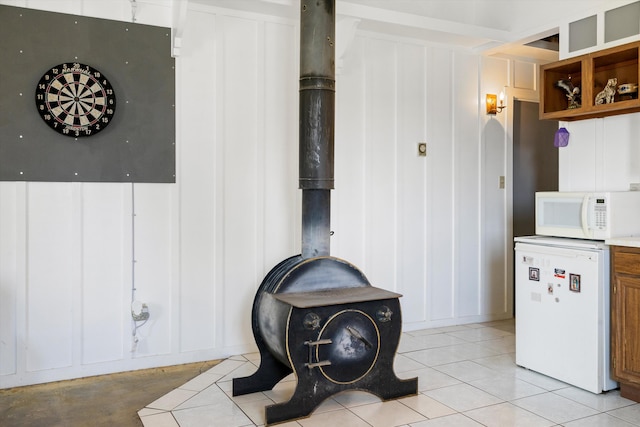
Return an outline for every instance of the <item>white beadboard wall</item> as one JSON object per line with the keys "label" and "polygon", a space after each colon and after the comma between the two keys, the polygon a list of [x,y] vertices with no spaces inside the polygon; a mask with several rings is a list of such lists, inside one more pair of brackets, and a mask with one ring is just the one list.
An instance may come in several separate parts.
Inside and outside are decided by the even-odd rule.
{"label": "white beadboard wall", "polygon": [[[265,274],[283,258],[299,253],[301,193],[297,188],[298,160],[298,23],[281,18],[190,5],[176,66],[177,184],[150,184],[0,182],[0,388],[128,370],[213,359],[255,350],[249,317],[255,292]],[[484,92],[497,93],[511,81],[511,61],[438,46],[359,31],[344,56],[336,87],[336,188],[332,193],[332,254],[358,265],[373,285],[400,292],[405,330],[512,317],[512,286],[508,271],[512,258],[507,190],[498,188],[499,176],[507,174],[510,138],[505,129],[510,110],[495,117],[484,114]],[[6,1],[2,4],[131,20],[128,0]],[[137,22],[171,27],[170,0],[138,0]],[[130,309],[133,285],[136,299],[148,303],[151,319],[137,330],[138,344],[133,343]],[[427,141],[428,157],[417,157],[417,142]]]}
{"label": "white beadboard wall", "polygon": [[631,183],[640,183],[640,144],[637,139],[640,134],[640,112],[604,118],[561,123],[570,133],[569,146],[559,149],[559,164],[560,168],[559,187],[560,191],[629,191]]}

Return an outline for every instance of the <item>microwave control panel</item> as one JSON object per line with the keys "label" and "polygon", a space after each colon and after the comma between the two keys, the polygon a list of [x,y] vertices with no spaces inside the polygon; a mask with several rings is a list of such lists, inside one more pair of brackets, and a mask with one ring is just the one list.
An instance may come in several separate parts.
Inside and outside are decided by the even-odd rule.
{"label": "microwave control panel", "polygon": [[607,225],[607,221],[606,218],[607,214],[607,210],[606,199],[602,198],[597,198],[594,203],[595,223],[595,227],[602,229],[606,229]]}

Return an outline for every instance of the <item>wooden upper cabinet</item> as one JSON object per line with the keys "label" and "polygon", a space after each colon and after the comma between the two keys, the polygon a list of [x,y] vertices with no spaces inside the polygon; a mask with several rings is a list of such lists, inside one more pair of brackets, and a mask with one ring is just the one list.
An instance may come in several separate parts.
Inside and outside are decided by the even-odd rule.
{"label": "wooden upper cabinet", "polygon": [[[640,111],[640,102],[637,89],[634,93],[624,94],[618,93],[619,87],[624,84],[638,85],[640,81],[640,42],[635,42],[548,64],[542,65],[540,69],[540,118],[568,121],[610,116]],[[596,97],[606,87],[609,80],[614,78],[618,80],[615,89],[614,102],[597,104]],[[580,89],[580,106],[571,105],[567,95],[568,91],[557,84],[562,81]]]}

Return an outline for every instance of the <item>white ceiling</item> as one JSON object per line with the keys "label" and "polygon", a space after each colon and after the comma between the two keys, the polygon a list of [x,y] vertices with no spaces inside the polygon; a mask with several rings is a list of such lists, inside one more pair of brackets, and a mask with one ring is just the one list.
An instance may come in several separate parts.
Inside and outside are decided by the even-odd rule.
{"label": "white ceiling", "polygon": [[[630,0],[336,0],[337,17],[351,17],[359,19],[358,30],[373,31],[426,40],[435,43],[440,43],[492,54],[505,54],[535,58],[545,62],[557,60],[557,52],[524,46],[529,42],[557,33],[559,25],[591,15],[602,9],[610,9],[630,2]],[[188,0],[190,4],[201,6],[216,6],[274,14],[296,18],[299,12],[300,0]]]}

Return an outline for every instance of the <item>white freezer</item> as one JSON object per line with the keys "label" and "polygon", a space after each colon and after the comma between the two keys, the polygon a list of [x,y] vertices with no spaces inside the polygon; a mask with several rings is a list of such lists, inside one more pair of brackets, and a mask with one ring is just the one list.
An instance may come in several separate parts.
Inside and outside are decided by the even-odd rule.
{"label": "white freezer", "polygon": [[600,241],[595,241],[536,236],[515,239],[516,345],[516,364],[597,394],[614,388],[618,385],[610,377],[609,306],[609,247]]}

